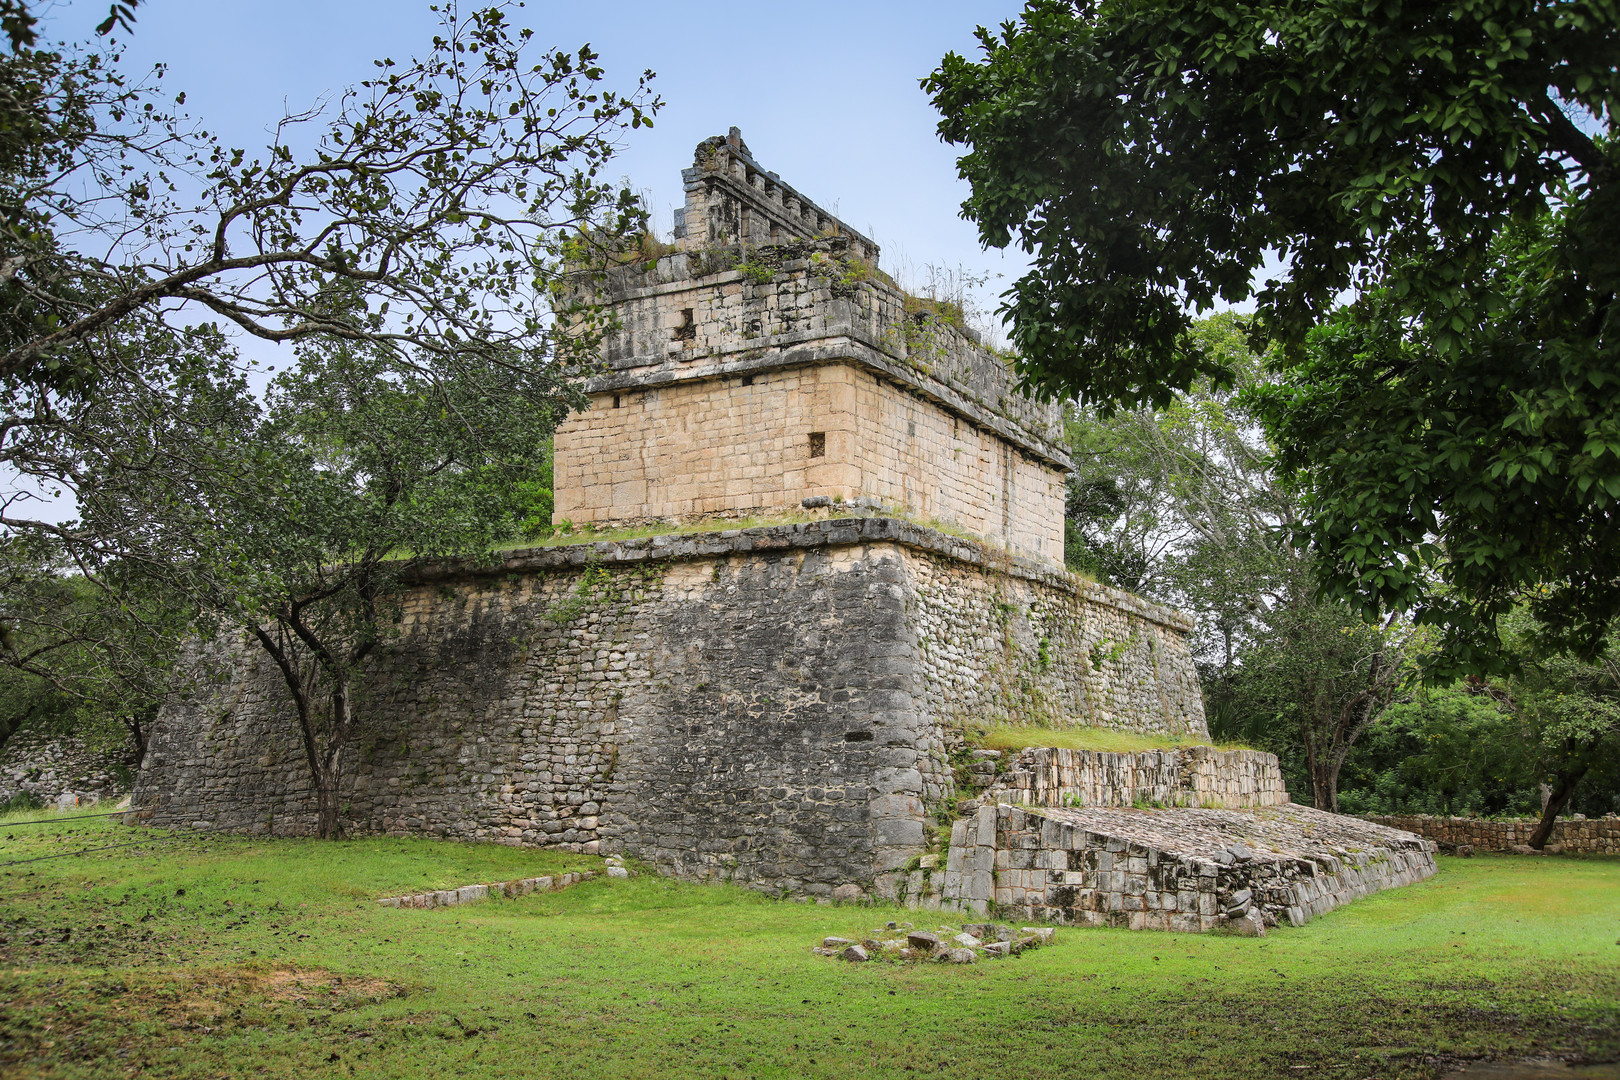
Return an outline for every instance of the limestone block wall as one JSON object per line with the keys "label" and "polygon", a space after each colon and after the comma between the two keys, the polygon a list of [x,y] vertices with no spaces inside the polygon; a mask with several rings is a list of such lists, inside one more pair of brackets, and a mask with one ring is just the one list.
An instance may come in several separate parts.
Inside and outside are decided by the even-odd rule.
{"label": "limestone block wall", "polygon": [[758,165],[737,130],[698,144],[676,228],[677,250],[648,260],[629,252],[623,265],[579,269],[576,299],[611,313],[598,364],[580,372],[594,407],[565,421],[556,434],[556,521],[622,525],[647,521],[770,513],[795,507],[806,497],[865,498],[970,532],[1023,556],[1062,562],[1065,455],[1061,406],[1020,392],[1009,358],[984,347],[957,307],[909,296],[877,268],[878,247]]}
{"label": "limestone block wall", "polygon": [[603,370],[588,382],[593,392],[734,374],[790,363],[843,357],[934,399],[965,420],[985,426],[1030,452],[1064,466],[1062,407],[1020,394],[1006,358],[982,346],[974,332],[938,314],[935,307],[910,297],[851,253],[849,241],[834,237],[758,249],[730,248],[669,254],[649,265],[614,268],[592,299],[610,307],[618,327],[603,343]]}
{"label": "limestone block wall", "polygon": [[827,496],[844,502],[867,497],[927,519],[946,521],[1026,556],[1062,562],[1063,474],[1016,451],[1009,443],[850,363],[773,370],[742,377],[672,384],[593,395],[591,410],[568,421],[557,434],[555,520],[577,524],[778,514],[798,509],[806,496]]}
{"label": "limestone block wall", "polygon": [[[342,801],[345,828],[359,834],[423,834],[629,854],[684,877],[733,879],[766,888],[825,894],[843,883],[893,895],[905,864],[924,849],[931,813],[954,797],[941,716],[930,707],[913,600],[920,554],[974,565],[985,578],[1027,579],[1059,597],[1060,583],[1030,563],[988,567],[983,547],[905,522],[881,517],[512,551],[498,565],[430,567],[404,599],[403,621],[354,695],[358,729],[347,758]],[[166,705],[156,724],[134,799],[147,823],[282,834],[312,832],[314,807],[296,728],[279,676],[255,648],[225,647],[211,681]],[[1144,727],[1186,724],[1179,714],[1120,719]],[[1184,641],[1173,666],[1191,677]],[[1083,608],[1093,601],[1071,590],[1066,602]]]}
{"label": "limestone block wall", "polygon": [[[400,638],[383,651],[356,698],[360,723],[344,785],[344,826],[353,833],[424,834],[630,854],[685,877],[723,877],[816,894],[846,882],[864,883],[907,858],[923,839],[924,768],[937,754],[907,687],[901,567],[892,550],[825,549],[760,557],[600,565],[418,587],[407,597]],[[250,647],[242,647],[224,684],[165,709],[135,798],[150,822],[281,833],[312,831],[312,799],[293,720],[273,667]]]}
{"label": "limestone block wall", "polygon": [[1122,592],[1058,572],[1032,570],[1026,574],[984,575],[964,566],[960,560],[938,559],[921,552],[912,557],[913,601],[926,710],[944,722],[962,726],[996,725],[1093,726],[1147,733],[1207,738],[1201,690],[1185,644],[1192,624],[1188,617]]}
{"label": "limestone block wall", "polygon": [[1038,806],[1122,807],[1143,804],[1164,807],[1243,809],[1284,804],[1290,801],[1275,755],[1251,750],[1221,751],[1207,745],[1158,751],[1113,753],[1055,748],[1029,748],[1016,753],[984,800]]}
{"label": "limestone block wall", "polygon": [[[1538,823],[1535,819],[1486,819],[1462,817],[1439,817],[1427,815],[1395,816],[1368,815],[1367,820],[1420,835],[1447,847],[1467,845],[1481,851],[1507,851],[1527,844]],[[1563,853],[1598,854],[1620,854],[1620,817],[1608,815],[1601,818],[1559,819],[1555,824],[1547,846]]]}
{"label": "limestone block wall", "polygon": [[1285,921],[1296,925],[1368,893],[1421,881],[1436,871],[1431,844],[1415,836],[1355,819],[1290,804],[1252,811],[1176,809],[1147,811],[1018,807],[987,805],[954,826],[941,891],[941,903],[983,915],[991,906],[1027,918],[1069,924],[1198,932],[1257,910],[1269,926]]}

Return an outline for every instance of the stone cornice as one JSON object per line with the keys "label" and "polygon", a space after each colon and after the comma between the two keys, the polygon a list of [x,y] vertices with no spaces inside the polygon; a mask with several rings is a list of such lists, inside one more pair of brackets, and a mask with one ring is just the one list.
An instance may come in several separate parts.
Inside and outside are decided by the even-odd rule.
{"label": "stone cornice", "polygon": [[422,565],[406,576],[407,583],[418,584],[466,578],[567,570],[588,566],[695,560],[750,553],[886,544],[943,557],[1074,593],[1093,603],[1123,611],[1179,632],[1190,632],[1195,623],[1190,616],[1123,591],[1088,581],[1059,567],[1018,556],[900,518],[877,516],[834,518],[828,520],[698,533],[672,533],[622,540],[608,540],[504,551],[484,560],[464,559]]}
{"label": "stone cornice", "polygon": [[[966,394],[897,355],[891,343],[877,339],[848,312],[836,325],[733,342],[673,359],[665,354],[619,357],[608,363],[610,370],[585,380],[584,387],[590,393],[607,393],[696,382],[838,360],[850,361],[915,392],[968,421],[992,432],[1030,454],[1065,471],[1072,471],[1072,461],[1062,448],[1008,416]],[[730,270],[694,278],[684,278],[621,291],[614,299],[619,302],[717,287],[745,280],[739,271]],[[805,272],[804,263],[785,265],[785,272]],[[846,300],[828,300],[829,309],[850,303]]]}

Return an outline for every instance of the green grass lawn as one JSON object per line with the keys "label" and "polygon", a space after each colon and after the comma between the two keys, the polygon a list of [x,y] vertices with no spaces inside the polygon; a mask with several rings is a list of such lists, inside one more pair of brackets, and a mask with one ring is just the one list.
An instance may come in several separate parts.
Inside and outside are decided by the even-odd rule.
{"label": "green grass lawn", "polygon": [[[561,892],[432,911],[380,909],[372,899],[398,892],[545,873],[595,863],[585,857],[425,840],[327,842],[156,834],[144,845],[0,867],[0,1076],[19,1077],[790,1077],[1375,1077],[1428,1077],[1461,1058],[1575,1054],[1602,1061],[1620,1053],[1620,860],[1449,858],[1431,881],[1364,900],[1300,928],[1275,931],[1263,940],[1063,928],[1054,947],[972,966],[846,964],[807,951],[826,933],[855,937],[891,918],[937,926],[938,915],[777,901],[731,887],[679,883],[652,876],[592,881]],[[0,863],[139,839],[124,827],[89,819],[47,828],[0,823]]]}

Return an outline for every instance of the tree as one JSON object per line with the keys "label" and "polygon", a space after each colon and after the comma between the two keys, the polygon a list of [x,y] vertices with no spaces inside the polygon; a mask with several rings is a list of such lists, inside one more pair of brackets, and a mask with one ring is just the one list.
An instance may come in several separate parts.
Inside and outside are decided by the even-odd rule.
{"label": "tree", "polygon": [[1187,608],[1199,616],[1199,634],[1210,634],[1222,656],[1221,671],[1229,675],[1236,649],[1262,610],[1290,598],[1297,584],[1292,568],[1304,555],[1281,532],[1299,521],[1295,494],[1276,474],[1272,449],[1246,398],[1268,380],[1261,357],[1249,350],[1244,318],[1228,313],[1199,321],[1190,333],[1233,372],[1234,387],[1220,387],[1205,381],[1177,395],[1164,407],[1103,410],[1089,406],[1072,407],[1068,421],[1069,450],[1077,465],[1069,480],[1068,514],[1074,561],[1117,586]]}
{"label": "tree", "polygon": [[[647,125],[660,103],[648,90],[649,71],[628,95],[609,89],[591,49],[527,54],[530,31],[513,32],[500,6],[463,13],[450,3],[428,57],[403,65],[379,59],[376,77],[341,95],[332,107],[287,116],[263,159],[225,147],[175,113],[159,92],[161,69],[147,82],[131,83],[119,72],[117,51],[44,51],[22,46],[0,60],[0,82],[10,113],[0,151],[0,409],[0,461],[50,484],[62,466],[46,449],[83,403],[115,385],[150,382],[148,397],[157,402],[167,391],[169,352],[149,353],[148,344],[207,318],[269,342],[327,338],[382,346],[434,369],[494,363],[557,372],[559,361],[592,355],[593,308],[568,305],[562,250],[617,243],[640,230],[646,215],[631,190],[600,178],[622,131]],[[71,537],[69,529],[27,514],[15,494],[0,515],[0,524]]]}
{"label": "tree", "polygon": [[1201,320],[1190,330],[1199,347],[1234,374],[1230,388],[1203,381],[1158,409],[1074,409],[1069,420],[1070,449],[1078,464],[1071,481],[1070,507],[1097,508],[1088,518],[1070,522],[1084,546],[1079,554],[1119,584],[1193,612],[1213,727],[1219,735],[1266,743],[1289,763],[1299,758],[1318,807],[1336,809],[1338,775],[1352,749],[1407,680],[1420,635],[1399,619],[1375,628],[1362,625],[1353,608],[1318,594],[1311,551],[1293,542],[1300,515],[1298,492],[1276,468],[1276,455],[1251,406],[1257,393],[1275,378],[1249,347],[1244,318],[1229,313]]}
{"label": "tree", "polygon": [[139,764],[161,701],[170,688],[176,658],[192,614],[117,565],[107,566],[99,582],[78,572],[61,547],[50,538],[22,537],[0,543],[0,662],[15,699],[33,726],[79,735],[89,741],[133,746]]}
{"label": "tree", "polygon": [[[263,409],[229,376],[193,395],[198,413],[212,412],[213,467],[153,486],[142,469],[96,468],[97,483],[83,493],[81,529],[145,554],[139,563],[152,578],[200,608],[205,624],[246,639],[276,666],[289,697],[317,799],[319,836],[341,834],[339,795],[349,738],[356,722],[355,685],[398,621],[400,589],[421,566],[456,557],[475,557],[514,535],[515,483],[529,474],[566,402],[544,403],[554,389],[545,375],[528,387],[513,379],[513,362],[437,367],[429,356],[401,362],[381,347],[315,340],[300,347],[297,366],[275,379]],[[176,425],[171,431],[183,449],[192,425]],[[153,456],[171,454],[161,443],[171,432],[158,431]],[[125,451],[140,436],[127,432],[115,442]]]}
{"label": "tree", "polygon": [[1473,287],[1493,309],[1459,331],[1408,317],[1404,304],[1388,292],[1372,293],[1312,334],[1302,360],[1260,406],[1282,450],[1280,459],[1307,491],[1301,539],[1323,553],[1326,587],[1374,617],[1379,611],[1408,610],[1446,630],[1432,677],[1507,669],[1518,651],[1500,642],[1500,625],[1515,608],[1528,607],[1546,647],[1592,661],[1601,654],[1620,607],[1620,339],[1611,328],[1593,337],[1594,310],[1578,255],[1581,215],[1570,210],[1506,229]]}
{"label": "tree", "polygon": [[1340,784],[1341,805],[1350,813],[1502,816],[1539,812],[1540,804],[1532,767],[1532,745],[1519,721],[1503,706],[1495,687],[1473,680],[1443,687],[1421,686],[1396,698],[1347,757]]}
{"label": "tree", "polygon": [[[18,512],[35,492],[14,487],[0,520],[13,536],[55,539],[90,582],[151,581],[199,612],[202,624],[244,632],[281,671],[318,797],[320,835],[337,836],[346,742],[354,723],[353,685],[394,622],[399,585],[423,562],[487,551],[544,502],[543,441],[562,413],[585,402],[569,375],[595,356],[602,325],[586,286],[595,266],[641,233],[646,213],[631,191],[599,179],[622,131],[646,125],[659,104],[643,77],[629,96],[610,91],[590,49],[525,57],[529,31],[513,34],[500,7],[462,14],[451,4],[428,58],[402,66],[382,59],[376,79],[343,96],[329,117],[313,111],[284,119],[265,162],[223,148],[160,108],[150,87],[126,85],[110,55],[17,51],[24,116],[43,133],[0,169],[19,196],[0,265],[0,460],[40,487],[74,498],[79,516],[63,524]],[[297,362],[260,402],[224,328],[295,345]],[[309,155],[296,152],[295,128],[322,121],[324,132]],[[188,208],[180,200],[194,181],[202,193]]]}
{"label": "tree", "polygon": [[1589,773],[1620,758],[1620,656],[1611,650],[1588,662],[1564,652],[1547,652],[1538,646],[1534,625],[1520,612],[1509,619],[1509,640],[1527,655],[1505,685],[1501,697],[1524,728],[1533,756],[1535,775],[1544,785],[1540,822],[1527,843],[1538,850],[1549,841],[1557,816],[1568,806],[1578,786]]}
{"label": "tree", "polygon": [[[1284,383],[1266,416],[1289,467],[1308,485],[1309,537],[1328,589],[1374,614],[1401,609],[1450,628],[1439,674],[1487,666],[1500,655],[1494,622],[1538,586],[1552,587],[1537,603],[1551,631],[1591,655],[1620,611],[1612,518],[1620,471],[1614,430],[1620,235],[1613,115],[1620,88],[1620,15],[1609,0],[1486,0],[1449,6],[1322,1],[1220,6],[1035,0],[997,35],[981,29],[982,59],[948,56],[925,83],[942,115],[939,134],[968,148],[958,163],[973,192],[963,207],[988,245],[1021,244],[1035,265],[1005,296],[1021,373],[1035,388],[1103,406],[1164,402],[1199,379],[1230,380],[1231,370],[1187,332],[1197,311],[1254,298],[1257,333],[1276,342]],[[1307,341],[1348,291],[1353,301],[1336,337]],[[1434,588],[1437,556],[1451,567]]]}
{"label": "tree", "polygon": [[1312,596],[1308,581],[1300,594],[1264,613],[1257,633],[1240,650],[1240,675],[1228,693],[1240,710],[1265,716],[1265,723],[1285,727],[1297,735],[1316,808],[1338,812],[1339,775],[1351,751],[1413,676],[1415,658],[1423,643],[1419,630],[1392,619],[1386,625],[1366,625],[1351,609]]}

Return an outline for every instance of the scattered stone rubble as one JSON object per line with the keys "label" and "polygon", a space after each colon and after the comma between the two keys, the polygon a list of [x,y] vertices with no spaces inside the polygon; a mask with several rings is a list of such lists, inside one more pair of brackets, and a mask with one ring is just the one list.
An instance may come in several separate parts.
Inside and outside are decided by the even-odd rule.
{"label": "scattered stone rubble", "polygon": [[966,924],[960,929],[947,925],[940,925],[936,931],[918,930],[912,923],[890,921],[862,941],[830,935],[811,950],[814,954],[857,962],[888,960],[907,962],[974,963],[983,958],[1007,958],[1027,950],[1055,943],[1055,930],[1050,927],[1022,927],[1016,930],[1011,926],[993,923]]}

